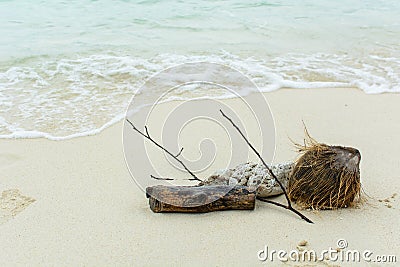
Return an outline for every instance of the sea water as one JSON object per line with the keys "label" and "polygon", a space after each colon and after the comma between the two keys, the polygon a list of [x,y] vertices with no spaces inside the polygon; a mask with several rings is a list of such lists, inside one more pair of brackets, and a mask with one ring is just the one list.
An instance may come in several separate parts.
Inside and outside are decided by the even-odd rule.
{"label": "sea water", "polygon": [[[97,133],[121,119],[132,96],[148,78],[165,68],[188,62],[214,62],[230,66],[244,73],[263,91],[267,92],[285,87],[296,89],[326,87],[356,87],[370,94],[400,91],[400,2],[396,0],[332,1],[327,0],[225,1],[166,1],[148,0],[100,1],[0,0],[0,138],[21,138],[44,137],[57,140]],[[186,98],[196,95],[196,87],[187,87]]]}

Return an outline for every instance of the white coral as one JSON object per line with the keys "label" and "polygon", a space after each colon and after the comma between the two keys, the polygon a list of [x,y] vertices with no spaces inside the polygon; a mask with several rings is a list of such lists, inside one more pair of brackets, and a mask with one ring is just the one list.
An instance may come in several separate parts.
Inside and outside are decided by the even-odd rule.
{"label": "white coral", "polygon": [[[263,164],[249,163],[243,163],[231,169],[221,170],[216,172],[207,179],[199,184],[202,185],[235,185],[237,184],[247,186],[252,190],[257,190],[257,195],[263,197],[268,197],[284,193],[276,181],[269,173]],[[282,164],[278,164],[271,167],[272,171],[286,189],[288,183],[289,177],[294,165],[293,163],[286,163]]]}

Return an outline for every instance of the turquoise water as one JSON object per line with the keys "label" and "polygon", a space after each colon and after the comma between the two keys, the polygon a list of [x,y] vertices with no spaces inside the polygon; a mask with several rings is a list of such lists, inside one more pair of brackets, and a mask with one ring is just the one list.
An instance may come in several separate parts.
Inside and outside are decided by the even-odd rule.
{"label": "turquoise water", "polygon": [[293,0],[269,1],[143,1],[12,1],[0,1],[0,137],[35,137],[44,136],[51,139],[58,139],[94,133],[119,120],[131,96],[147,78],[166,67],[185,62],[200,61],[210,61],[225,64],[238,69],[247,75],[264,91],[276,90],[280,88],[335,87],[347,86],[356,87],[368,93],[400,92],[400,1],[297,1]]}

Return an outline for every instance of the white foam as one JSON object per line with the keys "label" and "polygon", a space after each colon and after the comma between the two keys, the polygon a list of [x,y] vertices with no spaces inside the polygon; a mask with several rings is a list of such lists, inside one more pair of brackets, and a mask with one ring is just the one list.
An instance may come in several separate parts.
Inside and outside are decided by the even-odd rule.
{"label": "white foam", "polygon": [[[165,68],[188,62],[211,62],[223,64],[239,70],[252,80],[262,92],[270,92],[284,87],[300,89],[307,88],[342,87],[356,87],[370,94],[389,92],[400,92],[400,58],[393,55],[371,55],[353,58],[347,55],[311,54],[288,54],[284,56],[267,58],[245,58],[224,51],[215,55],[188,55],[162,54],[150,59],[126,56],[117,56],[112,54],[96,55],[74,59],[65,59],[46,61],[39,59],[30,65],[14,66],[0,72],[0,138],[46,138],[52,140],[62,140],[97,134],[122,119],[125,110],[132,95],[139,89],[146,79]],[[165,101],[188,99],[195,97],[199,98],[204,97],[194,86],[187,86],[178,94],[169,96]],[[232,98],[231,94],[213,92],[212,98]],[[243,88],[241,95],[252,93],[250,89]],[[146,94],[159,94],[156,88],[149,92],[140,92]],[[143,102],[137,110],[152,103]]]}
{"label": "white foam", "polygon": [[16,131],[10,134],[6,135],[0,135],[0,138],[5,139],[19,139],[21,138],[26,139],[41,138],[45,138],[54,141],[59,141],[71,139],[79,137],[90,136],[96,135],[97,134],[101,132],[107,128],[120,121],[125,117],[125,114],[120,114],[99,128],[98,128],[91,130],[72,134],[65,136],[55,136],[51,134],[43,132],[37,131]]}

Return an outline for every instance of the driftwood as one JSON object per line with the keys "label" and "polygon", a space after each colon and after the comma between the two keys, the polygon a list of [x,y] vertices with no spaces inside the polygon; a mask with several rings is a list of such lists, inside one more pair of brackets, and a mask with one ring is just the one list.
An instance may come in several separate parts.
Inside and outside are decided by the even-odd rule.
{"label": "driftwood", "polygon": [[[255,153],[270,175],[277,183],[285,196],[287,201],[287,205],[264,198],[260,196],[256,196],[254,191],[254,197],[259,200],[288,210],[296,214],[308,223],[313,223],[313,222],[292,206],[285,187],[266,163],[258,152],[245,136],[237,125],[233,122],[231,118],[224,114],[222,110],[220,110],[223,117],[228,120],[243,138],[250,148]],[[163,191],[155,192],[153,188],[146,192],[146,193],[150,200],[150,208],[155,212],[177,212],[179,208],[183,212],[196,212],[193,208],[187,207],[178,207],[183,205],[178,202],[174,205],[172,205],[153,197],[153,193],[159,193]],[[183,148],[175,155],[154,140],[149,134],[147,126],[145,126],[145,132],[140,131],[132,122],[127,119],[127,121],[135,131],[150,141],[173,158],[193,177],[187,180],[203,182],[203,180],[199,179],[179,158],[183,150]],[[178,194],[179,190],[171,194],[174,199],[189,199],[189,202],[197,198],[190,194],[195,193],[191,190],[207,190],[205,185],[203,188],[199,187],[186,187],[183,194]],[[227,193],[227,197],[231,194],[230,199],[234,201],[222,202],[224,209],[233,209],[235,206],[235,191]],[[214,202],[209,203],[211,204],[201,205],[204,206],[204,211],[199,212],[206,212],[216,210],[223,210],[221,209],[217,209]],[[171,178],[156,177],[151,174],[151,179],[162,180],[171,180]],[[218,197],[224,198],[225,194]],[[227,206],[228,202],[232,207]],[[207,195],[202,198],[207,198]]]}
{"label": "driftwood", "polygon": [[242,186],[237,186],[233,187],[227,186],[169,186],[157,185],[157,186],[146,187],[146,195],[149,199],[150,208],[154,213],[169,212],[196,213],[201,213],[225,210],[253,210],[255,207],[256,191],[251,192],[248,187]]}

